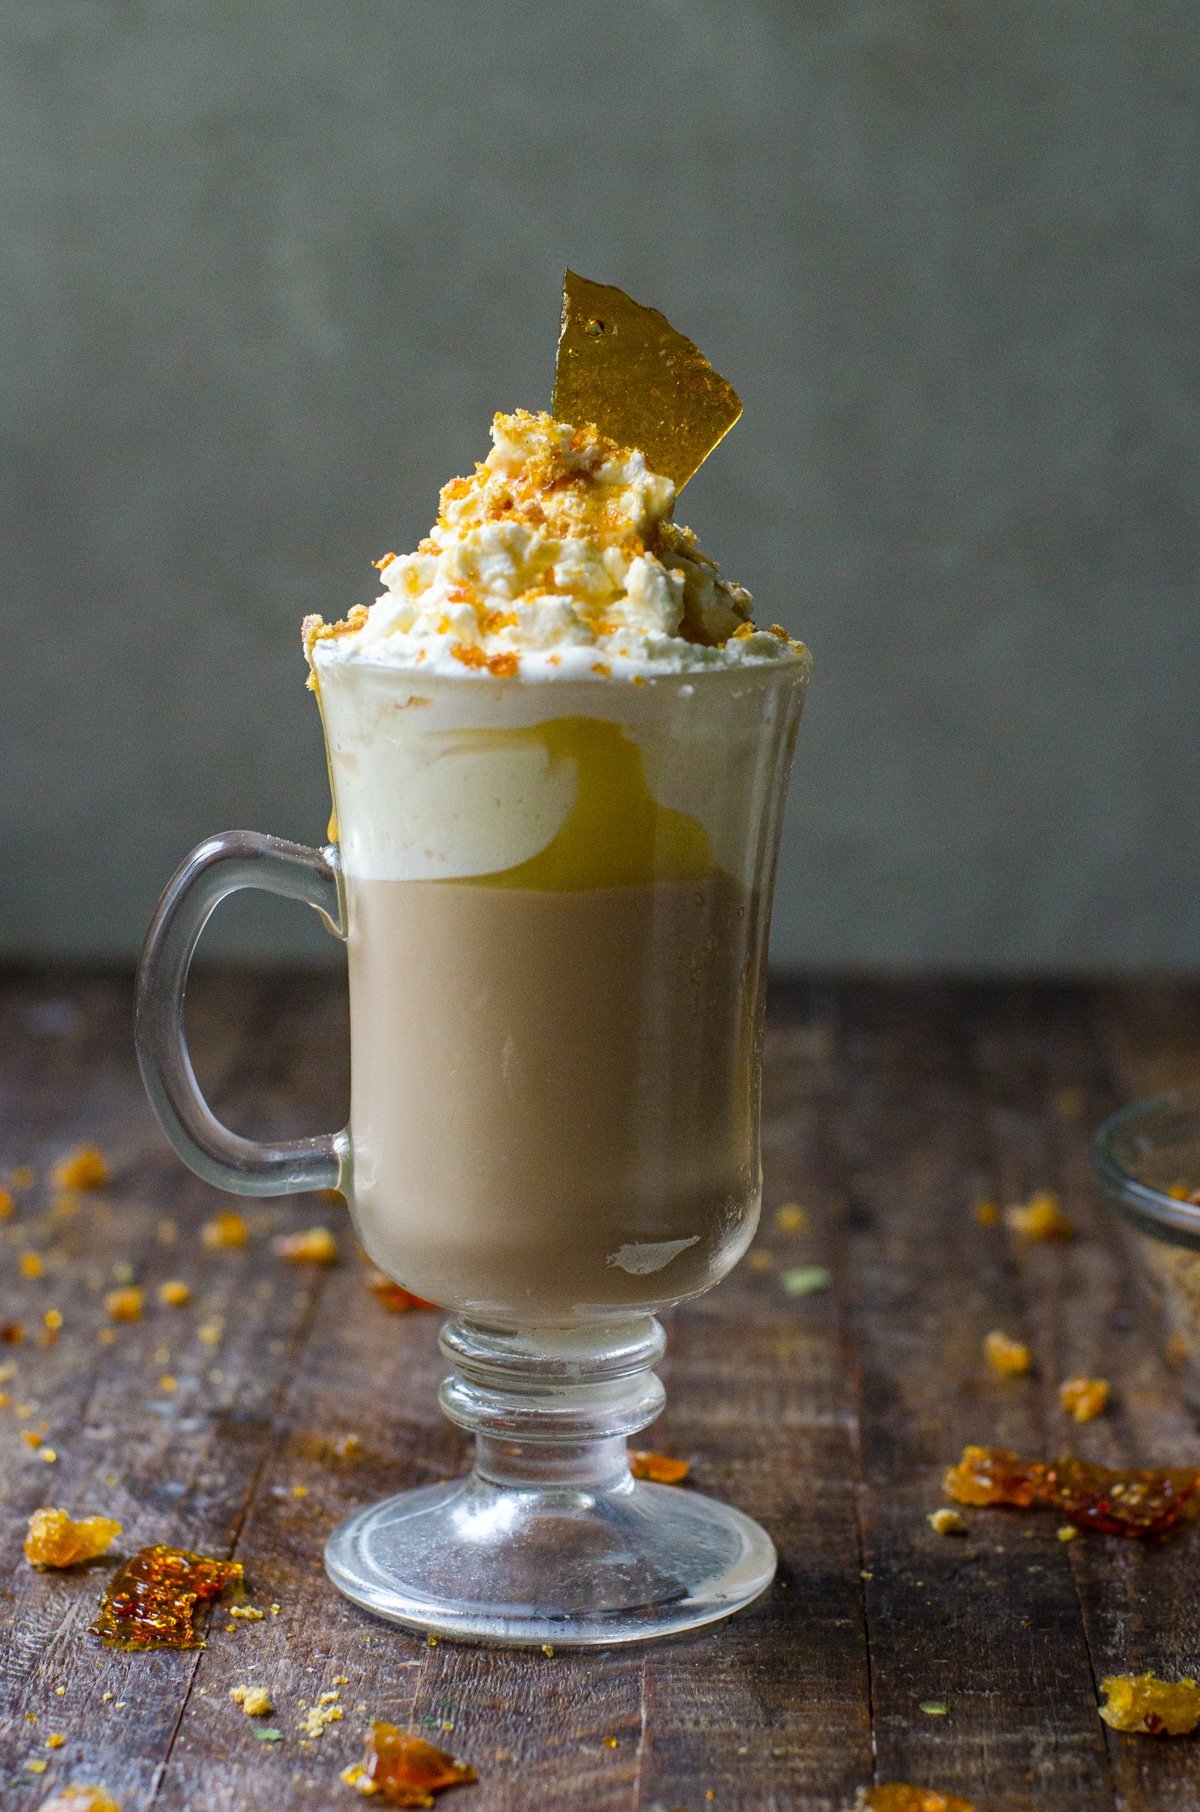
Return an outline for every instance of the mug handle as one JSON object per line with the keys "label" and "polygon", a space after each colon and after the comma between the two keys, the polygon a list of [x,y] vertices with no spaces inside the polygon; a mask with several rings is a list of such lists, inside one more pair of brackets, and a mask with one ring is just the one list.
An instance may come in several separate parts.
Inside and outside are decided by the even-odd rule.
{"label": "mug handle", "polygon": [[344,939],[337,849],[333,845],[320,850],[244,830],[213,836],[191,852],[169,882],[156,909],[141,956],[137,980],[135,1035],[140,1071],[154,1111],[175,1151],[194,1172],[223,1190],[243,1195],[271,1196],[315,1189],[348,1189],[349,1139],[346,1131],[278,1143],[253,1141],[234,1133],[216,1119],[200,1091],[188,1051],[184,1025],[184,1001],[191,960],[205,924],[219,902],[236,891],[252,887],[312,905],[332,934]]}

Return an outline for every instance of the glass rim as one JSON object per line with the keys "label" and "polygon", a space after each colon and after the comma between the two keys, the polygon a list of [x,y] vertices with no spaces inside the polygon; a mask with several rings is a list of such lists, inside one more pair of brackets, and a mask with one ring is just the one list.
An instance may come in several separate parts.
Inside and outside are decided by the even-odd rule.
{"label": "glass rim", "polygon": [[1141,1122],[1150,1121],[1167,1110],[1190,1110],[1195,1115],[1197,1134],[1200,1139],[1200,1088],[1180,1087],[1129,1104],[1105,1120],[1094,1134],[1091,1147],[1092,1166],[1118,1208],[1131,1220],[1159,1236],[1169,1233],[1200,1249],[1200,1206],[1171,1196],[1136,1177],[1117,1156],[1118,1142]]}

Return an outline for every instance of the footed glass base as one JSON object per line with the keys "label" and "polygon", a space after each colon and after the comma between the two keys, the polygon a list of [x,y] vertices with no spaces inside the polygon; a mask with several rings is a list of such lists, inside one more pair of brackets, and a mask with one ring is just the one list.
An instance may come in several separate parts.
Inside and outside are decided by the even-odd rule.
{"label": "footed glass base", "polygon": [[578,1646],[628,1643],[681,1632],[727,1616],[760,1595],[775,1573],[776,1553],[766,1533],[746,1515],[687,1490],[626,1479],[608,1490],[521,1490],[472,1474],[468,1478],[406,1492],[354,1515],[333,1532],[325,1550],[325,1565],[334,1584],[352,1601],[383,1618],[414,1629],[461,1640],[519,1646]]}
{"label": "footed glass base", "polygon": [[755,1599],[773,1578],[777,1556],[768,1535],[744,1514],[685,1489],[633,1480],[624,1438],[652,1421],[663,1405],[663,1388],[651,1368],[665,1350],[662,1330],[653,1318],[641,1315],[609,1326],[518,1333],[451,1321],[442,1330],[440,1346],[455,1370],[441,1387],[441,1405],[450,1419],[476,1433],[476,1466],[467,1478],[408,1491],[357,1513],[333,1532],[324,1560],[331,1580],[349,1599],[378,1616],[416,1630],[466,1641],[518,1646],[583,1646],[627,1643],[678,1633],[725,1617]]}

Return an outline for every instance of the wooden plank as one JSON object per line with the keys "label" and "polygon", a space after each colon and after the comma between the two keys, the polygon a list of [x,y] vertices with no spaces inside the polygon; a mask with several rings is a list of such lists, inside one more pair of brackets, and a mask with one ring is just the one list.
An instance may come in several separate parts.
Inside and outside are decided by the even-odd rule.
{"label": "wooden plank", "polygon": [[[123,1523],[122,1552],[158,1539],[224,1554],[236,1540],[249,1489],[270,1439],[274,1403],[320,1283],[309,1274],[283,1277],[265,1242],[270,1228],[296,1220],[286,1204],[249,1210],[254,1236],[245,1251],[208,1252],[199,1241],[199,1222],[227,1200],[182,1171],[153,1125],[132,1059],[129,989],[123,982],[65,981],[54,989],[66,1033],[29,1034],[45,1004],[45,983],[12,981],[5,993],[6,1030],[0,1053],[7,1165],[32,1160],[38,1170],[80,1138],[93,1138],[111,1159],[114,1180],[101,1195],[83,1197],[70,1219],[54,1215],[45,1189],[34,1192],[4,1229],[4,1308],[32,1325],[47,1306],[59,1307],[65,1324],[58,1344],[10,1349],[19,1368],[3,1423],[4,1563],[14,1634],[5,1654],[0,1754],[17,1781],[5,1803],[16,1812],[38,1804],[54,1779],[104,1780],[128,1809],[151,1802],[196,1668],[195,1654],[128,1655],[99,1649],[85,1633],[109,1565],[63,1575],[36,1573],[19,1556],[25,1518],[39,1502],[114,1514]],[[239,1037],[274,1002],[271,988],[240,978],[198,980],[189,1019],[201,1073],[223,1081],[214,1098],[271,1124],[279,1097],[301,1116],[310,1108],[300,1078],[284,1069],[271,1039]],[[124,1275],[127,1266],[148,1296],[143,1320],[111,1328],[102,1294]],[[58,1457],[51,1473],[21,1441],[14,1406],[24,1399],[45,1422]],[[180,1274],[193,1286],[193,1302],[181,1310],[157,1304],[157,1284]],[[43,1252],[47,1275],[35,1283],[16,1275],[15,1254],[26,1247]],[[200,1334],[220,1317],[225,1328],[211,1345]],[[47,1751],[42,1733],[65,1735],[63,1747]],[[24,1771],[29,1760],[49,1760],[41,1776]]]}
{"label": "wooden plank", "polygon": [[1042,1446],[1039,1412],[1027,1382],[991,1376],[981,1354],[986,1333],[997,1325],[1017,1339],[1027,1332],[1015,1269],[993,1234],[971,1218],[972,1200],[993,1193],[994,1179],[980,1133],[977,1093],[964,1046],[960,990],[895,984],[847,990],[843,1039],[848,1098],[834,1133],[850,1188],[848,1251],[854,1341],[861,1370],[861,1417],[865,1480],[863,1507],[872,1697],[879,1775],[960,1793],[988,1812],[1030,1812],[1059,1807],[1098,1812],[1114,1803],[1069,1558],[1046,1520],[967,1511],[967,1537],[934,1535],[927,1515],[944,1503],[940,1475],[968,1441],[1037,1450]]}

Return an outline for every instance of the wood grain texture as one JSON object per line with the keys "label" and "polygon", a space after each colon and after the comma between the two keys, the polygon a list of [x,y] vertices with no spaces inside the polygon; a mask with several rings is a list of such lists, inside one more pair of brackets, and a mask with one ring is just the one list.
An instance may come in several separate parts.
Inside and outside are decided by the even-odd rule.
{"label": "wood grain texture", "polygon": [[[320,1547],[337,1519],[390,1490],[452,1475],[466,1463],[464,1438],[437,1414],[436,1314],[388,1315],[368,1293],[343,1207],[318,1197],[244,1206],[252,1235],[244,1250],[208,1250],[198,1227],[225,1200],[179,1168],[152,1123],[133,1064],[125,979],[67,972],[7,975],[0,984],[0,1172],[29,1162],[39,1179],[0,1228],[0,1319],[25,1325],[0,1417],[0,1801],[9,1812],[34,1812],[56,1782],[103,1780],[128,1812],[236,1812],[355,1804],[337,1774],[358,1756],[368,1714],[413,1725],[474,1763],[481,1781],[442,1802],[463,1812],[843,1811],[870,1779],[906,1778],[968,1795],[981,1812],[1156,1812],[1200,1806],[1200,1746],[1115,1736],[1096,1716],[1096,1681],[1108,1671],[1196,1672],[1200,1659],[1200,1535],[1151,1552],[1110,1539],[1056,1540],[1055,1518],[967,1511],[968,1536],[941,1539],[929,1527],[945,1464],[973,1439],[1118,1463],[1200,1462],[1200,1443],[1139,1304],[1123,1245],[1087,1169],[1089,1131],[1119,1100],[1200,1076],[1200,995],[1194,987],[791,983],[775,988],[766,1049],[763,1224],[753,1253],[719,1290],[669,1317],[668,1406],[652,1442],[692,1461],[692,1483],[759,1516],[781,1549],[780,1579],[758,1604],[723,1627],[637,1652],[506,1654],[411,1638],[354,1610],[325,1581]],[[245,1131],[286,1135],[329,1127],[345,1114],[345,1012],[335,983],[215,975],[197,978],[188,1013],[198,1069],[218,1108]],[[214,1613],[203,1651],[139,1656],[102,1651],[86,1631],[110,1562],[63,1574],[35,1573],[20,1555],[26,1516],[45,1502],[121,1518],[121,1553],[158,1538],[241,1559],[259,1622]],[[972,1217],[976,1200],[1016,1201],[1038,1187],[1056,1187],[1081,1237],[1038,1246]],[[87,1138],[110,1157],[112,1183],[62,1215],[43,1179],[56,1156]],[[321,1223],[338,1232],[343,1257],[329,1270],[286,1265],[271,1248],[272,1233]],[[1077,1372],[1113,1380],[1111,1413],[1080,1429],[1059,1410],[1058,1383]],[[995,1326],[1031,1346],[1032,1374],[1003,1380],[984,1365],[982,1339]],[[238,1684],[267,1685],[281,1742],[264,1742],[227,1694]],[[102,1302],[125,1266],[148,1291],[142,1321],[110,1325]],[[301,1735],[303,1708],[336,1685],[345,1714],[316,1740]],[[790,1268],[826,1266],[831,1286],[793,1297],[782,1282]],[[194,1291],[186,1308],[158,1304],[157,1284],[179,1275]],[[41,1423],[58,1458],[48,1466],[21,1435]],[[56,1343],[39,1342],[46,1308],[64,1316]],[[20,1275],[24,1251],[43,1256],[41,1279]]]}

